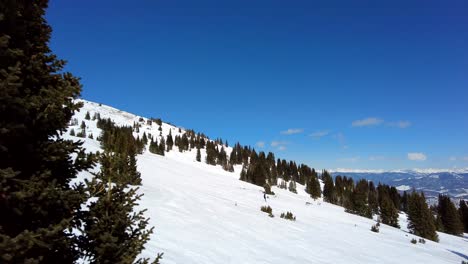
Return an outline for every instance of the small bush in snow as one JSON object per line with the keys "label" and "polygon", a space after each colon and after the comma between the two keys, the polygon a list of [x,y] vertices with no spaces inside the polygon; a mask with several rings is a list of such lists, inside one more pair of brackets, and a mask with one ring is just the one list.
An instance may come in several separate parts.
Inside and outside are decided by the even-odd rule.
{"label": "small bush in snow", "polygon": [[424,244],[426,243],[425,239],[421,238],[418,240],[419,243]]}
{"label": "small bush in snow", "polygon": [[296,217],[291,213],[293,212],[289,212],[289,211],[285,213],[282,213],[280,216],[281,218],[293,221],[297,220],[296,219]]}
{"label": "small bush in snow", "polygon": [[377,223],[377,224],[372,226],[371,229],[371,231],[378,233],[379,231],[379,223]]}
{"label": "small bush in snow", "polygon": [[269,214],[270,217],[274,217],[274,215],[272,213],[272,208],[269,206],[263,206],[261,207],[261,211],[262,211]]}
{"label": "small bush in snow", "polygon": [[411,243],[416,244],[417,242],[417,241],[414,237],[411,241]]}

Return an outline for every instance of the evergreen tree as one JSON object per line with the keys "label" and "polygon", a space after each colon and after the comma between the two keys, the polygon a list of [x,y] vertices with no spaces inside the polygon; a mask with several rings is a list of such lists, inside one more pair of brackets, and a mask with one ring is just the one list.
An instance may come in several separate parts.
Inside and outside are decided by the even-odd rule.
{"label": "evergreen tree", "polygon": [[464,232],[467,233],[468,233],[468,207],[467,203],[464,200],[460,200],[459,207],[459,213],[461,218],[461,222],[463,223],[464,228]]}
{"label": "evergreen tree", "polygon": [[408,195],[406,191],[404,191],[401,200],[400,206],[400,210],[404,212],[407,212],[408,208]]}
{"label": "evergreen tree", "polygon": [[166,146],[165,141],[163,136],[160,141],[160,144],[159,145],[157,154],[164,156],[165,154],[165,152]]}
{"label": "evergreen tree", "polygon": [[86,120],[90,120],[91,119],[89,111],[87,111],[85,117]]}
{"label": "evergreen tree", "polygon": [[[135,212],[134,209],[142,195],[137,193],[138,188],[130,188],[125,184],[111,182],[120,175],[113,175],[118,172],[117,160],[115,160],[115,156],[105,153],[102,157],[102,163],[107,165],[101,167],[101,171],[96,177],[100,179],[109,179],[106,181],[100,181],[95,178],[91,181],[86,181],[89,198],[98,199],[90,203],[89,210],[83,213],[84,217],[84,230],[80,240],[80,246],[85,252],[84,256],[85,260],[94,263],[148,263],[149,259],[136,259],[140,252],[144,249],[144,245],[149,239],[150,234],[153,232],[153,228],[147,229],[148,219],[144,217],[145,210]],[[163,254],[159,254],[153,263],[158,263]]]}
{"label": "evergreen tree", "polygon": [[439,195],[438,212],[438,216],[440,217],[443,227],[445,233],[456,235],[462,235],[464,230],[462,222],[460,221],[460,217],[458,212],[455,206],[448,196],[444,195]]}
{"label": "evergreen tree", "polygon": [[78,98],[81,88],[79,80],[69,73],[62,70],[66,62],[57,59],[48,47],[51,31],[45,20],[45,12],[47,1],[29,1],[5,0],[0,3],[0,91],[0,150],[0,263],[73,263],[79,259],[75,236],[68,231],[76,226],[77,213],[85,199],[84,191],[82,185],[71,185],[70,182],[78,172],[89,167],[88,161],[81,158],[74,160],[70,159],[71,154],[83,153],[79,157],[86,156],[81,149],[81,144],[57,138],[65,131],[74,112],[80,108],[80,104],[74,103],[73,98]]}
{"label": "evergreen tree", "polygon": [[334,184],[333,180],[330,174],[325,170],[324,170],[322,174],[322,179],[324,183],[323,193],[324,201],[331,203],[336,203],[336,198]]}
{"label": "evergreen tree", "polygon": [[312,176],[310,176],[306,186],[306,192],[310,194],[310,196],[314,199],[320,198],[321,194],[321,190],[319,181],[315,172],[314,170]]}
{"label": "evergreen tree", "polygon": [[196,161],[201,162],[201,155],[200,148],[197,148],[196,159]]}
{"label": "evergreen tree", "polygon": [[379,206],[377,196],[377,191],[373,182],[371,181],[370,180],[369,184],[368,203],[371,210],[373,214],[378,214],[379,209],[378,206]]}
{"label": "evergreen tree", "polygon": [[438,241],[438,237],[436,232],[436,228],[433,216],[426,202],[423,194],[420,195],[414,191],[408,196],[408,229],[414,234],[434,241]]}
{"label": "evergreen tree", "polygon": [[362,180],[358,181],[355,187],[352,192],[351,199],[351,207],[347,209],[349,210],[347,211],[366,217],[370,218],[372,217],[372,213],[371,209],[368,205],[367,199],[368,197],[368,184],[366,180],[362,179]]}
{"label": "evergreen tree", "polygon": [[75,130],[72,128],[70,131],[70,136],[75,136]]}
{"label": "evergreen tree", "polygon": [[386,195],[382,197],[380,210],[381,210],[381,214],[380,215],[382,223],[395,227],[399,228],[400,227],[398,223],[398,211],[395,207],[392,201],[388,195]]}
{"label": "evergreen tree", "polygon": [[174,143],[172,135],[172,134],[171,130],[172,131],[170,128],[166,141],[167,150],[168,152],[172,150]]}

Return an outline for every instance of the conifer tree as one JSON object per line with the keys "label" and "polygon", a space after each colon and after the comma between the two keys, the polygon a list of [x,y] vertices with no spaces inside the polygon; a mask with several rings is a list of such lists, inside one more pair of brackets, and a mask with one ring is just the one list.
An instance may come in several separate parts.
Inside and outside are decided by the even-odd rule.
{"label": "conifer tree", "polygon": [[464,228],[464,232],[467,233],[468,233],[468,207],[467,203],[464,200],[460,200],[459,207],[459,213],[461,218],[461,222],[463,223]]}
{"label": "conifer tree", "polygon": [[5,0],[0,3],[0,106],[0,197],[0,263],[72,263],[78,260],[79,256],[75,237],[68,231],[76,226],[77,213],[85,199],[85,195],[82,186],[71,185],[70,182],[78,172],[89,167],[88,161],[78,158],[74,161],[69,158],[71,154],[82,153],[81,144],[57,138],[64,133],[74,112],[80,108],[80,104],[74,103],[73,98],[78,98],[81,88],[79,80],[69,73],[63,71],[65,62],[57,58],[48,47],[51,31],[45,20],[46,0],[29,1]]}
{"label": "conifer tree", "polygon": [[382,197],[382,198],[380,210],[381,212],[380,216],[382,221],[382,223],[395,227],[399,228],[400,227],[398,223],[398,211],[395,207],[392,201],[388,195],[386,195]]}
{"label": "conifer tree", "polygon": [[408,196],[408,228],[413,234],[438,242],[438,236],[436,232],[436,228],[433,216],[426,202],[423,194],[419,194],[414,191]]}
{"label": "conifer tree", "polygon": [[[112,182],[112,179],[116,179],[119,175],[114,175],[118,170],[116,156],[105,152],[101,157],[102,163],[107,165],[101,167],[101,172],[91,181],[86,181],[89,198],[98,199],[90,203],[89,210],[83,213],[84,219],[84,228],[83,233],[80,237],[80,246],[84,251],[84,259],[89,262],[94,263],[148,263],[149,259],[141,259],[137,258],[140,253],[144,248],[144,244],[149,240],[149,236],[153,232],[153,228],[147,229],[149,219],[144,217],[145,210],[135,212],[134,209],[142,195],[137,193],[138,188],[128,188],[128,185],[117,182]],[[158,254],[153,263],[158,263],[163,254]]]}
{"label": "conifer tree", "polygon": [[172,150],[174,143],[171,130],[170,128],[169,133],[167,136],[166,142],[167,150],[168,152]]}
{"label": "conifer tree", "polygon": [[324,201],[331,203],[336,203],[336,199],[335,192],[334,183],[332,178],[330,174],[325,170],[324,170],[322,174],[322,179],[324,183],[324,187],[323,192]]}
{"label": "conifer tree", "polygon": [[160,143],[158,147],[158,150],[157,154],[164,156],[165,154],[165,152],[166,146],[165,141],[163,136],[160,141]]}
{"label": "conifer tree", "polygon": [[197,148],[196,157],[196,161],[201,162],[201,155],[200,148]]}
{"label": "conifer tree", "polygon": [[85,117],[86,120],[90,120],[91,118],[90,119],[90,115],[89,111],[87,111]]}
{"label": "conifer tree", "polygon": [[456,235],[462,235],[464,230],[462,222],[460,220],[460,216],[455,206],[448,196],[444,195],[439,195],[438,212],[438,216],[440,217],[443,227],[445,233]]}

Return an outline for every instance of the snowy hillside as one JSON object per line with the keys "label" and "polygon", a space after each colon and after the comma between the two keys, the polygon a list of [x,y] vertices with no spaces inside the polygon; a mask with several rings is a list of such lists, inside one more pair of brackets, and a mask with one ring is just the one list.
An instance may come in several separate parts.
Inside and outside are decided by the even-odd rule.
{"label": "snowy hillside", "polygon": [[[401,230],[381,224],[379,233],[370,232],[370,227],[376,222],[369,219],[346,213],[343,208],[317,200],[312,200],[301,185],[297,184],[298,194],[273,187],[274,195],[263,201],[263,188],[239,180],[240,166],[235,166],[235,172],[226,172],[219,166],[208,165],[203,162],[205,154],[202,149],[202,162],[195,162],[195,151],[181,153],[176,150],[169,152],[164,157],[146,151],[138,157],[138,167],[143,181],[140,191],[144,193],[140,206],[148,209],[147,214],[151,219],[150,223],[156,230],[142,255],[153,258],[157,252],[164,252],[163,263],[427,263],[459,263],[463,260],[468,261],[468,239],[439,233],[440,243],[428,241],[424,244],[413,244],[409,241],[415,237],[407,232],[405,215],[400,216]],[[100,150],[100,144],[96,139],[100,132],[94,120],[85,120],[85,115],[89,110],[91,117],[98,112],[102,118],[110,118],[119,125],[131,126],[136,122],[142,123],[138,136],[150,133],[156,136],[160,134],[157,124],[147,125],[147,119],[124,112],[114,108],[83,100],[84,106],[75,116],[78,123],[70,127],[65,136],[74,140],[83,140],[87,151],[94,152]],[[83,119],[86,124],[86,134],[93,134],[94,139],[83,139],[70,135],[71,128],[77,132]],[[180,135],[179,129],[164,122],[161,127],[164,137],[171,129],[172,135]],[[270,205],[273,209],[274,218],[270,218],[266,213],[260,211],[260,207],[266,204]],[[290,221],[280,218],[280,213],[291,211],[296,217],[296,221]],[[225,152],[229,153],[231,149],[227,148]]]}

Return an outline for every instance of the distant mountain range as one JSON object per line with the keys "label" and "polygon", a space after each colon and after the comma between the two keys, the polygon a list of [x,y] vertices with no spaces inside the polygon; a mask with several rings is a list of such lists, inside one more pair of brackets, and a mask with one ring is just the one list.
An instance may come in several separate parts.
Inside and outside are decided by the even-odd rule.
{"label": "distant mountain range", "polygon": [[468,168],[461,169],[425,169],[403,170],[386,171],[378,170],[359,170],[339,169],[332,171],[332,175],[335,176],[339,175],[351,177],[354,179],[363,179],[371,180],[378,185],[379,182],[394,186],[401,191],[410,191],[414,188],[418,191],[423,191],[426,195],[429,201],[436,199],[439,194],[446,194],[455,199],[455,200],[462,199],[468,200]]}

